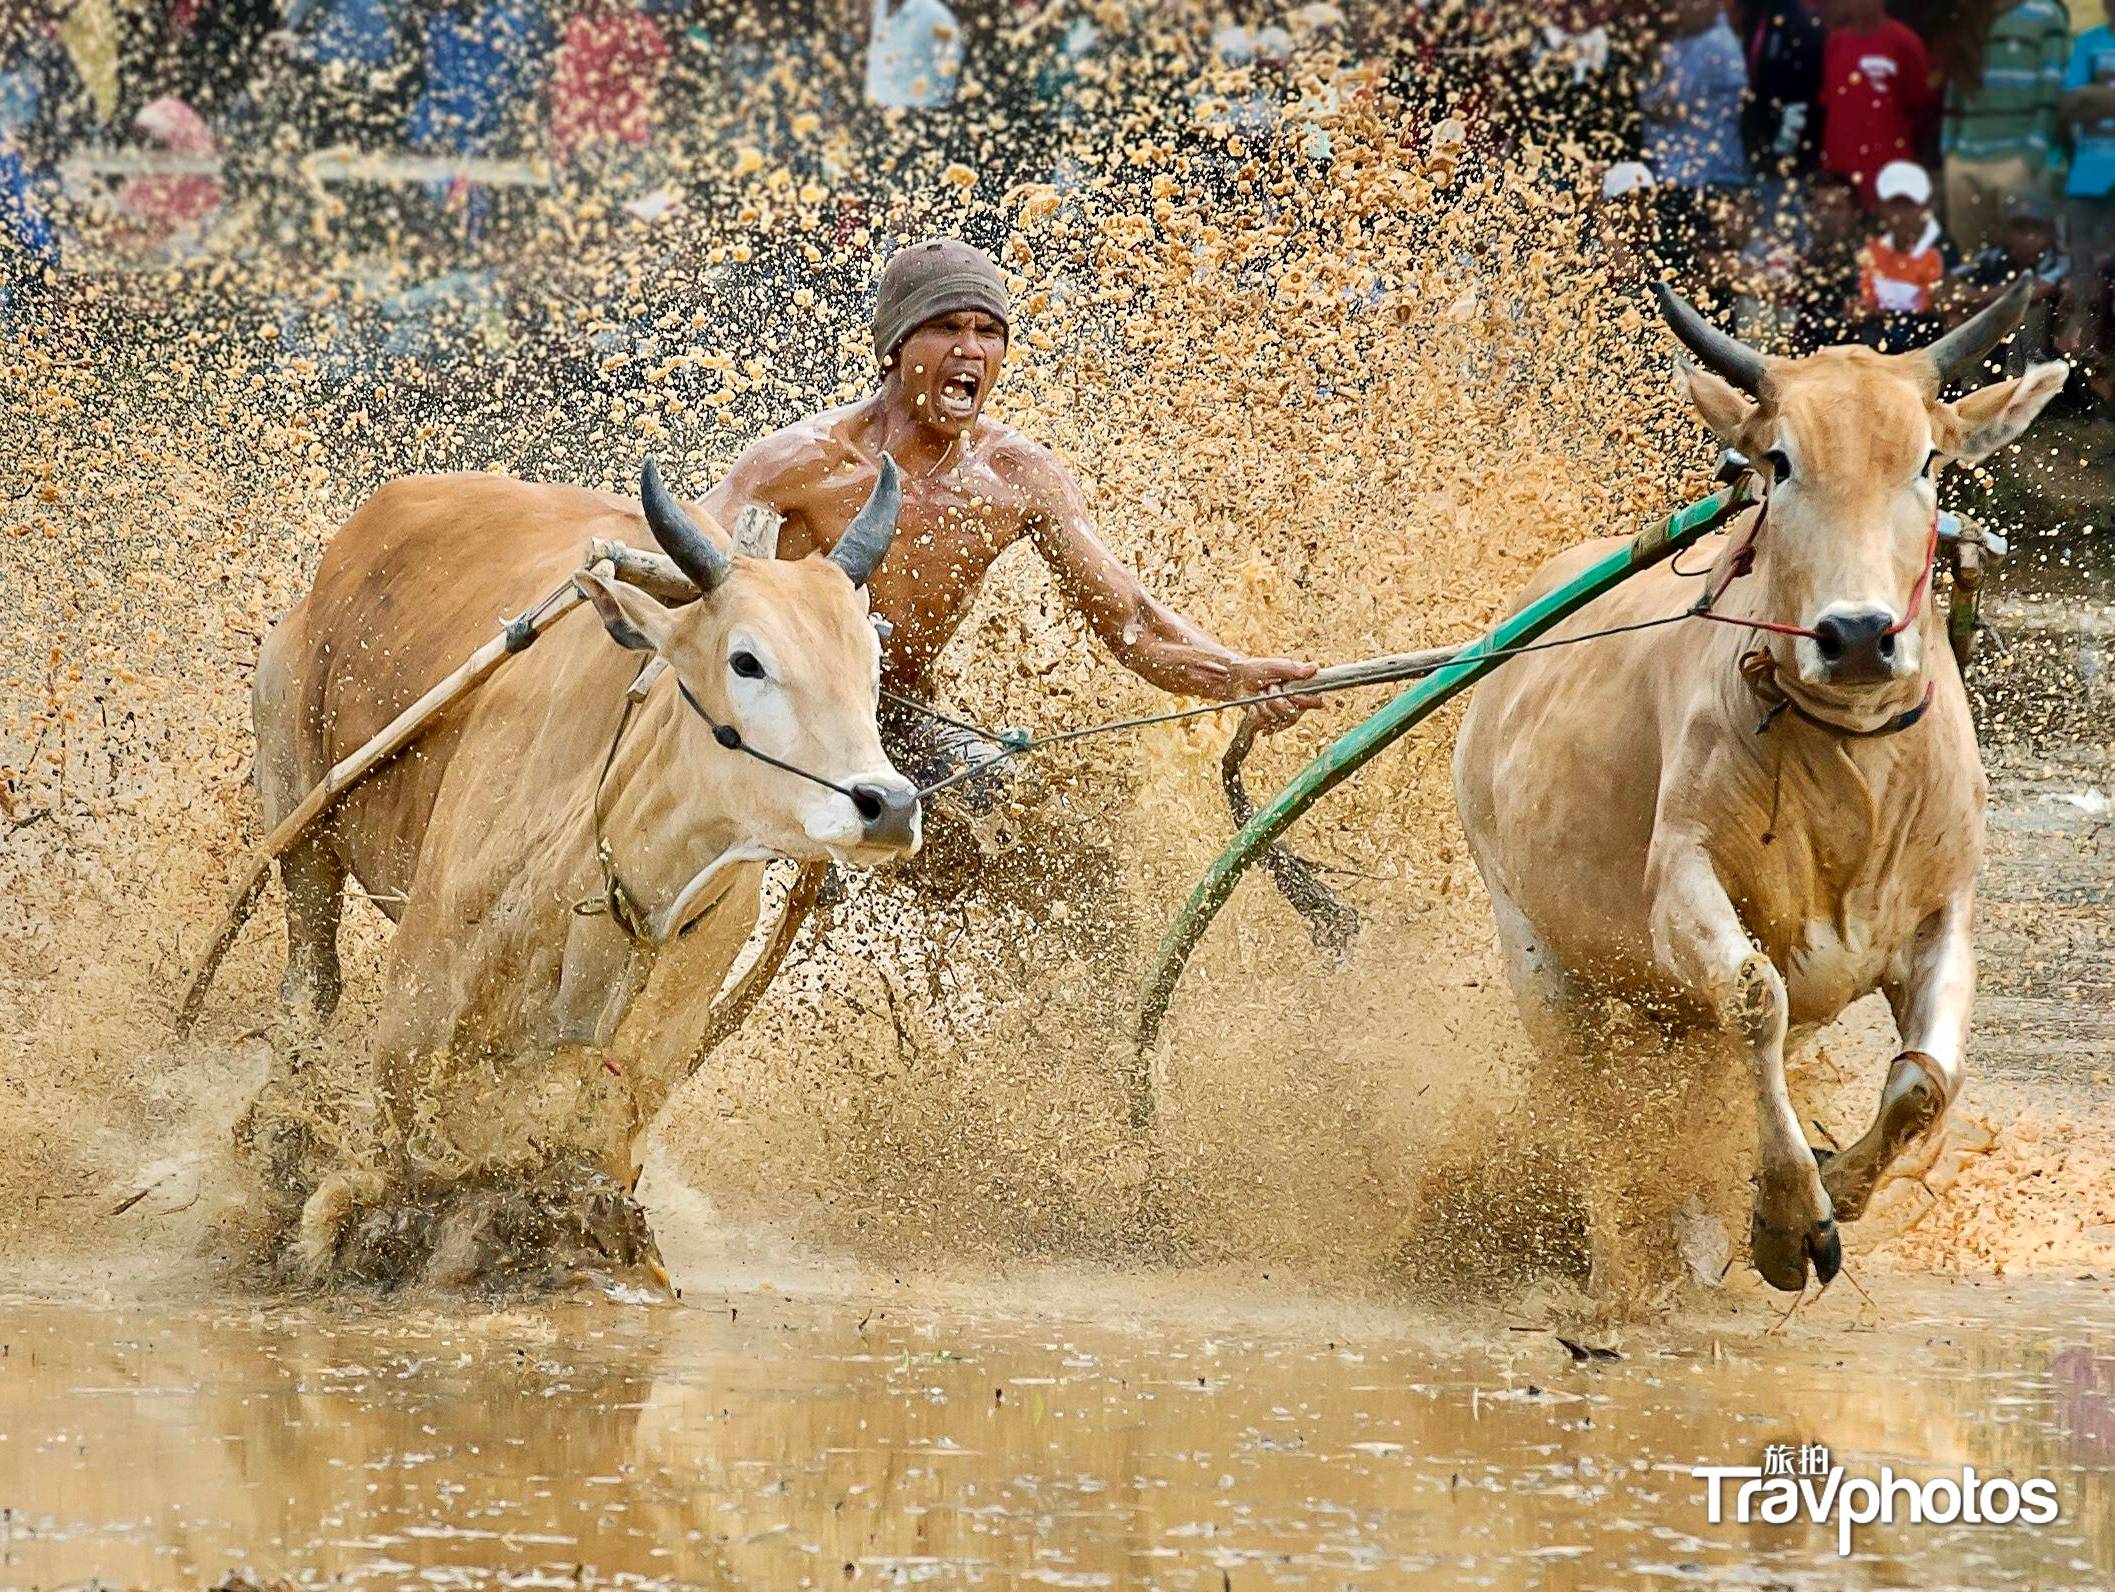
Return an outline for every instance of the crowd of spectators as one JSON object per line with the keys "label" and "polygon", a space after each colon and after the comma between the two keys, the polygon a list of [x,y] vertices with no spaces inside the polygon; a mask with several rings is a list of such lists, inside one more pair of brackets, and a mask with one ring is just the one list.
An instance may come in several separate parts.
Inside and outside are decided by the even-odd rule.
{"label": "crowd of spectators", "polygon": [[[1255,70],[1245,91],[1210,97],[1200,181],[1228,180],[1269,139],[1326,163],[1333,100],[1381,80],[1422,83],[1490,138],[1586,150],[1598,164],[1598,249],[1635,283],[1668,270],[1733,314],[1744,337],[1789,352],[1855,339],[1889,350],[1915,346],[2028,272],[2036,283],[2032,314],[2009,359],[2068,355],[2079,368],[2078,401],[2115,406],[2115,30],[2054,0],[1893,0],[1764,0],[1426,0],[1405,5],[1267,7],[1202,29],[1212,61]],[[1061,133],[1089,104],[1099,8],[1063,0],[155,0],[0,0],[0,289],[56,267],[64,242],[50,204],[62,155],[89,147],[156,156],[102,194],[133,237],[166,254],[196,243],[214,223],[232,186],[221,152],[346,149],[425,158],[453,175],[415,187],[429,212],[475,228],[494,163],[530,163],[563,181],[597,183],[641,216],[677,201],[664,147],[673,131],[761,149],[798,165],[902,143],[874,114],[916,108],[931,141],[971,139],[971,120],[947,116],[957,97],[1001,108],[1020,180],[1067,180]],[[850,140],[794,142],[775,83],[790,81]],[[1334,53],[1336,77],[1286,69]],[[834,192],[843,172],[809,173]]]}
{"label": "crowd of spectators", "polygon": [[2023,273],[2034,282],[2029,320],[2006,354],[2012,367],[2061,353],[2076,365],[2075,400],[2089,407],[2115,408],[2115,62],[2114,0],[2077,0],[2097,14],[2075,17],[2061,0],[1987,0],[1913,18],[1890,15],[1884,0],[1674,0],[1662,18],[1635,36],[1639,59],[1634,111],[1600,183],[1601,225],[1635,273],[1669,270],[1731,310],[1744,337],[1787,353],[1850,341],[1894,351],[1919,345],[1981,307]]}
{"label": "crowd of spectators", "polygon": [[[224,198],[220,156],[254,166],[287,150],[359,152],[372,168],[408,169],[419,160],[493,174],[503,165],[636,192],[669,154],[673,131],[696,137],[715,124],[745,144],[784,145],[787,128],[742,124],[740,106],[754,101],[759,123],[790,96],[762,91],[774,72],[841,99],[844,115],[897,107],[944,107],[957,96],[965,38],[974,32],[941,0],[564,0],[0,0],[0,247],[9,280],[59,261],[68,157],[122,176],[126,160],[150,171],[99,193],[146,244],[178,248],[202,234]],[[490,194],[460,177],[433,194],[443,209],[472,210]]]}

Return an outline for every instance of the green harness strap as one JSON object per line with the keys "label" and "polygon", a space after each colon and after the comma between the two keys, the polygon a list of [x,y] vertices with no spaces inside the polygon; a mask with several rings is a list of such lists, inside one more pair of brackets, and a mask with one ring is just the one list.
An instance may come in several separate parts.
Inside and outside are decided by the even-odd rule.
{"label": "green harness strap", "polygon": [[1742,476],[1726,489],[1641,530],[1629,544],[1510,617],[1329,746],[1251,818],[1209,868],[1166,933],[1155,968],[1141,987],[1131,1104],[1134,1121],[1143,1123],[1153,1112],[1146,1053],[1154,1046],[1186,962],[1247,868],[1278,837],[1323,796],[1457,694],[1504,662],[1503,651],[1535,640],[1578,609],[1640,571],[1708,535],[1735,514],[1759,501],[1752,476]]}

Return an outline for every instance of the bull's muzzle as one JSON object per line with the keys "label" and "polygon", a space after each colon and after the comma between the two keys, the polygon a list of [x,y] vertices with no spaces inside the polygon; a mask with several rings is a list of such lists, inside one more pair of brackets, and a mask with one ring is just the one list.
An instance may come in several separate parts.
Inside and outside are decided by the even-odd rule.
{"label": "bull's muzzle", "polygon": [[852,786],[852,799],[862,823],[862,841],[866,845],[915,853],[921,840],[920,805],[916,791],[908,782],[900,780],[892,783],[869,781]]}
{"label": "bull's muzzle", "polygon": [[1902,656],[1896,615],[1884,608],[1868,606],[1855,608],[1834,608],[1824,613],[1814,627],[1814,643],[1830,683],[1871,684],[1893,680],[1899,672]]}

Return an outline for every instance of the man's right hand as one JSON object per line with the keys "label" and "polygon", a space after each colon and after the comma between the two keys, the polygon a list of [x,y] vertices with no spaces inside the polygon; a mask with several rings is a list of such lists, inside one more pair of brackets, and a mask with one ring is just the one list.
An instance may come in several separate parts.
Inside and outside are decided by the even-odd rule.
{"label": "man's right hand", "polygon": [[[1263,694],[1312,676],[1317,667],[1311,662],[1286,658],[1244,658],[1234,662],[1229,699],[1236,699]],[[1258,729],[1266,734],[1288,727],[1306,710],[1321,705],[1321,696],[1287,694],[1256,703],[1250,709]]]}

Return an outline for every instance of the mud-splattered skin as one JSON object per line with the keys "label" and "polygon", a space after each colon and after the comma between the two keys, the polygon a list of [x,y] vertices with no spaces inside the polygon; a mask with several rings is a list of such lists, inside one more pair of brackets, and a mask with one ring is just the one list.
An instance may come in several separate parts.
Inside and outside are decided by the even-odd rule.
{"label": "mud-splattered skin", "polygon": [[[904,474],[904,505],[897,542],[871,582],[872,607],[895,628],[884,652],[884,685],[900,691],[915,685],[956,630],[994,559],[1025,536],[1050,566],[1067,598],[1122,663],[1165,691],[1220,699],[1249,695],[1310,674],[1314,666],[1292,659],[1239,657],[1194,623],[1156,601],[1098,537],[1082,491],[1055,455],[1020,432],[981,414],[1006,352],[1006,329],[986,314],[967,312],[925,323],[904,340],[873,398],[789,425],[752,446],[702,505],[715,521],[728,525],[749,504],[765,505],[783,517],[779,555],[796,558],[832,546],[873,487],[882,455],[895,456]],[[1269,723],[1289,722],[1295,708],[1271,708]]]}

